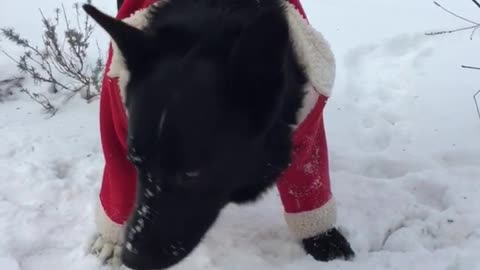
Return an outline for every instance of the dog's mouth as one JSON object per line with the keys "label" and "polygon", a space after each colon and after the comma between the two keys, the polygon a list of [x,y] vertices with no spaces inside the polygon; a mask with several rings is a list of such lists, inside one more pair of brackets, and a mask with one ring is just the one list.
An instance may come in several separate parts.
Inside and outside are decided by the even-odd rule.
{"label": "dog's mouth", "polygon": [[124,265],[132,269],[146,270],[153,269],[165,269],[178,263],[187,257],[198,245],[203,237],[214,223],[225,203],[219,196],[196,191],[196,192],[184,189],[173,192],[164,192],[141,186],[135,209],[126,228],[125,243],[122,252],[122,260]]}
{"label": "dog's mouth", "polygon": [[185,237],[189,238],[188,235],[179,235],[179,231],[171,231],[168,219],[172,221],[171,217],[152,211],[148,205],[145,204],[138,207],[126,230],[126,241],[122,253],[122,258],[123,264],[132,269],[146,270],[149,269],[165,269],[179,262],[187,256],[193,249],[195,245],[190,242],[186,248],[181,240]]}

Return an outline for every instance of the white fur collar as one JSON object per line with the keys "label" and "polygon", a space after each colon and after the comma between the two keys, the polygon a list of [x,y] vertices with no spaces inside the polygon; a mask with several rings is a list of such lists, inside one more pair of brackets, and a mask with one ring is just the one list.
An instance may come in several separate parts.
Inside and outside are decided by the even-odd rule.
{"label": "white fur collar", "polygon": [[[328,43],[321,34],[311,27],[303,17],[291,3],[285,3],[285,7],[291,35],[295,51],[306,71],[309,83],[306,87],[306,95],[303,101],[303,106],[297,115],[298,123],[302,122],[314,106],[317,100],[319,94],[329,97],[334,84],[335,76],[335,59]],[[118,78],[121,97],[124,101],[126,87],[130,78],[130,74],[127,68],[123,57],[115,42],[112,41],[113,54],[109,71],[107,75],[112,78]],[[139,29],[143,29],[148,23],[149,7],[137,11],[123,21],[128,24]],[[152,5],[161,6],[171,0],[160,0]]]}

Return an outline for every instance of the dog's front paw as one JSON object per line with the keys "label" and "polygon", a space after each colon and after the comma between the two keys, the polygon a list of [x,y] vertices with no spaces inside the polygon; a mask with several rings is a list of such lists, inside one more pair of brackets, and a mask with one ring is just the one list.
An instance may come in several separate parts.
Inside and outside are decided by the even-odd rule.
{"label": "dog's front paw", "polygon": [[122,265],[121,259],[121,255],[122,247],[120,244],[110,241],[106,239],[100,234],[94,234],[90,240],[87,246],[87,251],[92,254],[98,257],[100,261],[104,264],[109,264],[118,267]]}
{"label": "dog's front paw", "polygon": [[310,238],[304,239],[302,241],[305,251],[312,256],[317,260],[322,261],[328,261],[333,260],[338,258],[342,258],[348,260],[353,258],[355,254],[346,238],[335,228],[333,228],[326,232]]}

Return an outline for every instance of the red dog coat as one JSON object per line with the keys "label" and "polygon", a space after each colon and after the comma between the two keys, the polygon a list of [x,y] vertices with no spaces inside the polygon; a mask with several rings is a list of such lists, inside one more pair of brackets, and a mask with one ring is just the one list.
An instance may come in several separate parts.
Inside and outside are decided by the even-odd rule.
{"label": "red dog coat", "polygon": [[[330,187],[327,146],[322,113],[333,85],[335,66],[333,55],[323,37],[309,26],[303,8],[298,0],[291,0],[286,5],[290,28],[296,50],[306,69],[310,81],[302,110],[299,114],[299,124],[295,129],[293,139],[294,146],[292,163],[279,180],[277,186],[284,207],[287,224],[293,233],[300,239],[315,236],[332,228],[336,218],[336,211]],[[103,82],[100,106],[100,123],[101,139],[105,160],[105,165],[100,194],[100,202],[97,213],[97,223],[99,232],[106,239],[116,243],[122,242],[124,225],[128,218],[135,202],[136,176],[136,169],[127,159],[127,118],[122,99],[122,91],[121,66],[116,66],[115,53],[115,45],[108,51],[107,70]],[[123,19],[128,23],[134,24],[132,17],[141,13],[139,11],[146,8],[155,1],[151,0],[125,0],[116,18]]]}

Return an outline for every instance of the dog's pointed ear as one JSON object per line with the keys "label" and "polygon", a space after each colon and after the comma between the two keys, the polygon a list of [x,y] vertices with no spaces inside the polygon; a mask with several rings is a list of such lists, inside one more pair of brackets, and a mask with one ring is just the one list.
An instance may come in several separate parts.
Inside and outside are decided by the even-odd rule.
{"label": "dog's pointed ear", "polygon": [[279,102],[285,95],[286,90],[285,83],[285,67],[290,41],[289,29],[287,20],[283,12],[280,8],[272,8],[263,11],[247,26],[243,30],[233,47],[230,55],[229,68],[229,80],[232,90],[228,94],[232,99],[232,106],[241,110],[248,110],[250,126],[255,135],[261,133],[268,128],[279,109]]}
{"label": "dog's pointed ear", "polygon": [[83,8],[87,14],[91,16],[111,37],[115,42],[124,56],[127,66],[131,69],[135,69],[138,65],[142,65],[149,56],[151,52],[149,37],[142,31],[129,25],[124,22],[107,15],[91,5],[85,4]]}

